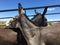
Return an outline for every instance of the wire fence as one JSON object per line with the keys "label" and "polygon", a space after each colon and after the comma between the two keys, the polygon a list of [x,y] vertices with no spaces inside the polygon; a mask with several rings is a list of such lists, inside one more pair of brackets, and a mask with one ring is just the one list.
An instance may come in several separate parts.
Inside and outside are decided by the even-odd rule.
{"label": "wire fence", "polygon": [[[43,6],[35,7],[27,8],[23,8],[25,11],[26,14],[26,10],[31,10],[43,8],[48,7],[48,8],[59,7],[60,9],[60,5],[52,5],[48,6]],[[16,11],[18,11],[18,9],[9,9],[7,10],[0,10],[0,13],[3,12],[1,13],[5,12]],[[55,12],[57,13],[49,13],[44,15],[51,15],[60,14],[60,12]],[[13,17],[3,17],[1,18],[0,19],[8,19]],[[28,15],[28,17],[35,16],[33,15]],[[53,22],[60,22],[60,21],[50,21]],[[3,24],[2,26],[4,26]],[[1,26],[1,25],[0,24],[0,26]]]}

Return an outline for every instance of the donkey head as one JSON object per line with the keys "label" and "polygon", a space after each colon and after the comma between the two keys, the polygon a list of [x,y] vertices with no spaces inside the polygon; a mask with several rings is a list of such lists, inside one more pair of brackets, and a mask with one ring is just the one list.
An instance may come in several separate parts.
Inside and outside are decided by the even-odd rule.
{"label": "donkey head", "polygon": [[17,25],[18,27],[17,18],[19,16],[14,16],[12,20],[9,21],[7,27],[5,28],[18,28]]}
{"label": "donkey head", "polygon": [[[18,16],[14,16],[12,21],[9,21],[7,28],[19,28],[18,25],[19,25],[18,20],[20,19],[20,15],[16,15]],[[19,4],[18,8],[20,6],[19,10],[20,8],[19,12],[20,10],[20,14],[24,14],[24,10],[22,8],[20,4]]]}
{"label": "donkey head", "polygon": [[47,20],[45,16],[46,11],[47,13],[47,8],[45,8],[43,14],[39,13],[35,10],[36,15],[35,15],[33,19],[32,17],[32,21],[35,25],[40,27],[41,26],[47,26]]}

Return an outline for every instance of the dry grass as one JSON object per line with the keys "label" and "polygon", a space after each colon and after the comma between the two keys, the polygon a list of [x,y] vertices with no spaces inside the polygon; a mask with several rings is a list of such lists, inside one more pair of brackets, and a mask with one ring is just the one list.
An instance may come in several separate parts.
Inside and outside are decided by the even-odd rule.
{"label": "dry grass", "polygon": [[5,28],[6,26],[5,27],[5,22],[0,22],[0,28]]}

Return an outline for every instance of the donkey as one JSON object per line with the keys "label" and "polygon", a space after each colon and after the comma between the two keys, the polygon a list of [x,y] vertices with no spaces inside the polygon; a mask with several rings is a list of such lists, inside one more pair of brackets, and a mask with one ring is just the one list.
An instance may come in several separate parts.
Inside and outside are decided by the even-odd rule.
{"label": "donkey", "polygon": [[[45,8],[43,12],[43,14],[39,13],[35,10],[36,15],[31,20],[36,26],[39,26],[39,27],[42,26],[43,27],[47,26],[47,20],[46,17],[44,15],[45,15],[46,12],[47,12],[47,9],[48,7]],[[44,21],[44,24],[43,24],[43,21]],[[44,17],[43,16],[44,16]]]}
{"label": "donkey", "polygon": [[[40,43],[40,31],[41,27],[38,27],[33,24],[27,17],[24,12],[23,9],[19,3],[19,15],[17,19],[18,19],[19,27],[20,28],[22,33],[24,36],[26,40],[28,45],[41,45],[43,43]],[[23,11],[23,12],[22,13],[22,11]]]}
{"label": "donkey", "polygon": [[[19,16],[15,16],[14,18],[13,16],[13,21],[9,22],[9,28],[12,29],[18,33],[18,37],[17,35],[18,38],[17,37],[19,44],[21,41],[22,45],[27,45],[27,44],[21,32],[22,31],[18,31],[15,29],[12,28],[18,28],[16,27],[20,24],[18,24],[16,18]],[[47,9],[45,8],[43,13],[43,14],[39,14],[41,13],[38,13],[35,9],[36,16],[34,16],[34,17],[31,21],[37,26],[42,26],[41,23],[42,19],[42,15],[45,14],[43,15],[45,15]],[[44,26],[47,26],[47,19],[44,17]],[[22,39],[19,40],[20,37]],[[38,23],[38,24],[37,25],[37,23]],[[20,35],[20,36],[19,37],[19,35]]]}
{"label": "donkey", "polygon": [[17,33],[11,30],[12,29],[7,29],[3,28],[5,29],[1,28],[0,29],[0,45],[17,45],[17,40],[16,42],[17,38],[15,37],[17,37]]}
{"label": "donkey", "polygon": [[[35,25],[35,24],[30,21],[25,14],[23,9],[21,5],[19,5],[19,15],[17,19],[19,24],[19,28],[20,28],[22,33],[26,40],[28,45],[60,45],[60,28],[58,27],[59,28],[54,27],[57,25],[55,25],[48,27],[43,27],[39,26],[41,27]],[[23,11],[23,12],[22,13],[22,11]],[[43,15],[43,17],[44,17],[44,16]]]}
{"label": "donkey", "polygon": [[[39,15],[42,16],[42,15],[38,14],[38,17]],[[36,19],[34,21],[36,21],[37,18],[35,17]],[[15,18],[16,19],[16,17]],[[18,22],[16,21],[16,22]],[[45,9],[46,10],[46,9]],[[18,16],[19,17],[19,16]],[[26,16],[27,17],[27,16]],[[40,18],[41,18],[41,17]],[[41,19],[40,19],[41,20]],[[45,21],[46,21],[46,20]]]}

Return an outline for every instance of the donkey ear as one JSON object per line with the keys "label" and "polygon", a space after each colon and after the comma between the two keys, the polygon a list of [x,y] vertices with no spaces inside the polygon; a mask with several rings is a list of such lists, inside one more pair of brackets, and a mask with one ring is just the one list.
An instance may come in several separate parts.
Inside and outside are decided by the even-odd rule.
{"label": "donkey ear", "polygon": [[36,9],[34,10],[35,14],[38,14],[38,11]]}
{"label": "donkey ear", "polygon": [[24,14],[25,13],[23,9],[23,8],[19,2],[18,4],[18,10],[19,14]]}
{"label": "donkey ear", "polygon": [[45,7],[45,8],[42,15],[43,16],[46,14],[47,10],[48,7]]}

